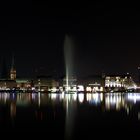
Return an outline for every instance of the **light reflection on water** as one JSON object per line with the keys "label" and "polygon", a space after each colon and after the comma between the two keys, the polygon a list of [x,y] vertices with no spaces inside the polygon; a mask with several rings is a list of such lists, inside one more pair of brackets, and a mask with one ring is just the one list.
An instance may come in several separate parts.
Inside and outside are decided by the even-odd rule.
{"label": "light reflection on water", "polygon": [[[51,102],[55,103],[64,102],[64,106],[67,107],[67,104],[70,102],[82,104],[87,104],[95,106],[102,106],[105,110],[116,109],[114,110],[119,110],[123,108],[127,110],[130,106],[134,106],[136,103],[140,103],[140,93],[99,93],[93,93],[95,94],[89,93],[85,94],[81,93],[68,94],[60,93],[47,94],[37,93],[17,93],[19,94],[11,93],[1,93],[0,96],[0,105],[5,105],[9,103],[12,105],[10,107],[12,112],[15,112],[16,109],[13,109],[17,106],[27,107],[33,104],[38,106],[38,107],[42,106],[40,105],[51,104]],[[15,114],[16,113],[12,113],[10,114]],[[10,115],[12,116],[14,115]]]}
{"label": "light reflection on water", "polygon": [[[22,109],[22,108],[26,110],[30,107],[30,112],[35,115],[37,120],[42,121],[44,118],[43,127],[49,116],[48,110],[52,113],[51,117],[51,121],[55,121],[58,116],[62,116],[57,114],[61,108],[60,112],[61,112],[63,107],[65,114],[65,120],[64,118],[65,124],[65,130],[64,134],[67,138],[72,139],[71,137],[74,130],[75,123],[75,119],[77,116],[80,108],[84,107],[82,106],[90,107],[90,109],[95,110],[99,108],[102,113],[113,111],[118,112],[124,111],[123,112],[127,115],[124,117],[132,115],[131,112],[136,111],[135,116],[139,122],[140,118],[140,112],[138,105],[139,107],[140,101],[140,93],[93,93],[95,94],[89,93],[86,94],[80,93],[67,94],[61,93],[46,94],[42,93],[17,93],[19,94],[11,93],[0,93],[0,115],[2,112],[1,108],[5,106],[9,109],[9,117],[13,120],[15,119],[18,114],[19,117],[19,113],[18,110]],[[28,117],[29,114],[24,114]],[[32,115],[31,117],[30,115],[31,119],[32,121]],[[24,120],[24,117],[21,119]],[[25,121],[27,121],[26,118]],[[59,118],[58,121],[60,120]]]}

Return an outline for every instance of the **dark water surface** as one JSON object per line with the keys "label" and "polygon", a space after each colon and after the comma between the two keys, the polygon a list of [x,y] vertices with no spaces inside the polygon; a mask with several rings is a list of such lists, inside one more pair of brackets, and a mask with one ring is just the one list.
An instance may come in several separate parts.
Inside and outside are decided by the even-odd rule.
{"label": "dark water surface", "polygon": [[25,138],[29,135],[33,137],[40,136],[53,139],[82,139],[80,138],[89,139],[94,139],[94,137],[102,137],[110,139],[113,135],[114,138],[118,137],[118,138],[130,136],[134,137],[139,135],[140,129],[140,93],[118,93],[94,94],[75,94],[59,94],[25,93],[20,93],[16,94],[12,93],[0,93],[0,132],[7,135],[12,135],[12,139],[13,137],[17,138],[17,134]]}

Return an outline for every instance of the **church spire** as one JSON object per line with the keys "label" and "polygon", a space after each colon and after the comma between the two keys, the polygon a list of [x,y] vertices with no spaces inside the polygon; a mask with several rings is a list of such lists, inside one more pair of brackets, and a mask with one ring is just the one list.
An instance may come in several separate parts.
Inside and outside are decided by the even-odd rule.
{"label": "church spire", "polygon": [[16,71],[15,67],[14,54],[12,56],[12,61],[10,73],[10,79],[12,80],[16,80]]}
{"label": "church spire", "polygon": [[14,64],[15,66],[14,62],[15,64],[14,59],[14,52],[12,55],[12,60],[11,69],[14,69],[15,68]]}

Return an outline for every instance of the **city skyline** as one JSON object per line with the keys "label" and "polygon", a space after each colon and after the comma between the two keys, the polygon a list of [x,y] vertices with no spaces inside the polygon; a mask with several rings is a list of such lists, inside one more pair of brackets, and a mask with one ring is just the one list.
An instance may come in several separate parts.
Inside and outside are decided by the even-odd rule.
{"label": "city skyline", "polygon": [[140,12],[139,3],[133,6],[133,2],[119,2],[114,1],[110,2],[104,1],[68,1],[62,2],[58,1],[38,0],[33,1],[27,0],[22,1],[3,1],[0,10],[0,102],[0,123],[1,137],[13,139],[27,138],[36,139],[58,139],[62,140],[97,139],[111,139],[130,138],[129,135],[134,138],[138,136],[140,128],[140,55],[140,20],[139,22]]}

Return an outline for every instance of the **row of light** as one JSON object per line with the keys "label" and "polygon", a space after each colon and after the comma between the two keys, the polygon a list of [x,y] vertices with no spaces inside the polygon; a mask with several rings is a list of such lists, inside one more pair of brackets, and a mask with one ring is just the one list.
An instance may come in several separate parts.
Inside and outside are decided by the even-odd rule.
{"label": "row of light", "polygon": [[[72,86],[65,87],[65,89],[64,91],[63,87],[59,87],[59,89],[58,89],[55,87],[52,88],[47,91],[53,92],[57,92],[60,91],[61,92],[66,91],[73,92],[84,92],[85,90],[84,91],[84,86],[80,85],[82,86],[76,86],[70,87]],[[103,92],[103,87],[92,87],[88,86],[87,88],[86,86],[86,92]]]}

